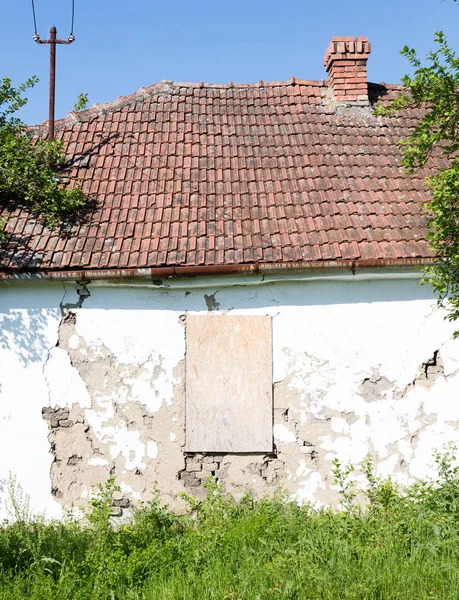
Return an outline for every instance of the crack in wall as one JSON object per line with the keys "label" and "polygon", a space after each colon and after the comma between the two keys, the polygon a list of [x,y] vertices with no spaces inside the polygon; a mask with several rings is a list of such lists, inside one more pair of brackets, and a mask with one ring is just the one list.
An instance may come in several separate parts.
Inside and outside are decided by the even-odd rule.
{"label": "crack in wall", "polygon": [[[79,406],[52,408],[51,389],[47,380],[49,406],[42,410],[50,429],[49,438],[54,459],[51,471],[53,494],[65,505],[84,503],[91,485],[103,482],[111,472],[124,487],[114,506],[114,514],[121,516],[133,500],[148,499],[150,482],[157,481],[165,500],[176,507],[178,492],[185,490],[197,496],[204,494],[202,483],[210,476],[220,483],[223,489],[237,496],[250,488],[258,497],[281,484],[294,494],[304,492],[303,498],[317,500],[326,504],[334,501],[330,478],[332,447],[342,440],[352,440],[351,426],[364,422],[368,432],[374,427],[370,414],[334,409],[327,405],[327,394],[336,377],[328,362],[304,351],[299,360],[292,355],[289,367],[293,374],[273,385],[273,423],[276,436],[275,453],[267,455],[243,454],[184,454],[185,440],[185,355],[174,371],[174,389],[171,402],[159,396],[155,382],[165,376],[164,358],[154,351],[138,364],[123,364],[102,342],[91,346],[77,332],[78,311],[88,296],[82,286],[76,303],[65,302],[67,290],[60,303],[61,317],[56,346],[67,354],[70,364],[77,372],[91,400],[89,410]],[[429,389],[445,372],[438,349],[420,367],[418,375],[402,391],[376,368],[360,382],[355,384],[355,393],[368,403],[401,399],[417,385]],[[403,437],[414,447],[422,431],[432,425],[434,417],[426,415],[419,407],[421,425],[417,431]],[[380,453],[373,438],[363,439],[368,453],[378,458]],[[204,295],[208,310],[219,310],[220,304],[215,299],[214,295]],[[386,445],[389,460],[399,453],[394,442]],[[310,378],[320,371],[320,388],[310,386]],[[147,386],[149,402],[136,390],[139,383]],[[398,456],[397,468],[404,469],[405,458]],[[52,347],[43,369],[47,369],[51,357]],[[126,440],[124,448],[118,439],[124,436]],[[183,314],[178,319],[183,324]]]}
{"label": "crack in wall", "polygon": [[74,303],[64,302],[67,294],[66,283],[63,284],[64,290],[64,294],[59,306],[61,313],[61,315],[65,317],[72,310],[81,309],[86,299],[91,296],[90,292],[87,287],[86,283],[77,283],[75,290],[78,296],[78,300]]}
{"label": "crack in wall", "polygon": [[384,393],[391,389],[395,382],[388,381],[387,377],[381,375],[378,369],[373,368],[371,376],[365,378],[360,385],[359,390],[360,395],[367,401],[371,402],[380,400],[384,398]]}
{"label": "crack in wall", "polygon": [[42,367],[42,374],[46,383],[48,399],[48,406],[50,407],[52,403],[50,386],[46,372],[51,356],[52,351],[55,347],[59,347],[59,333],[63,320],[72,319],[76,319],[75,313],[70,312],[74,309],[81,309],[86,299],[90,297],[90,293],[85,283],[77,284],[75,290],[78,296],[77,302],[73,303],[65,303],[65,299],[67,295],[67,287],[65,283],[63,283],[63,287],[64,293],[59,305],[61,315],[61,319],[58,326],[58,338],[55,345],[49,348],[47,352],[47,355]]}
{"label": "crack in wall", "polygon": [[397,399],[403,398],[418,385],[430,390],[438,378],[442,376],[446,378],[453,376],[455,374],[445,376],[444,365],[439,353],[440,349],[434,351],[432,357],[422,363],[415,378],[401,390],[395,392],[393,396]]}
{"label": "crack in wall", "polygon": [[[176,473],[183,468],[184,461],[180,444],[184,444],[184,400],[180,384],[184,377],[184,364],[178,364],[174,376],[176,391],[172,403],[165,402],[155,389],[154,381],[164,376],[163,358],[152,353],[141,364],[123,364],[101,343],[91,348],[77,332],[77,313],[69,310],[69,304],[62,303],[63,310],[56,347],[67,354],[71,366],[75,369],[85,386],[91,401],[91,407],[86,409],[76,404],[69,407],[43,408],[43,416],[50,428],[49,439],[54,460],[51,469],[53,495],[64,505],[83,505],[92,486],[107,480],[109,474],[114,474],[124,487],[124,495],[118,499],[115,512],[119,517],[130,500],[148,496],[148,488],[154,480],[158,481],[166,488],[165,482],[175,469]],[[173,457],[158,456],[160,446],[164,446],[171,428],[177,437],[177,451]],[[148,386],[148,397],[158,398],[148,408],[134,388],[140,382]],[[175,496],[184,487],[176,485],[170,490]]]}

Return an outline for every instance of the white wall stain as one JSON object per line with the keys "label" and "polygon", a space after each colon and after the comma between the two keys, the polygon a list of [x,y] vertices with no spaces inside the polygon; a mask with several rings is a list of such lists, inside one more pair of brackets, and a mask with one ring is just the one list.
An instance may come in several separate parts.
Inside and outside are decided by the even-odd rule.
{"label": "white wall stain", "polygon": [[[67,497],[52,496],[54,460],[48,435],[54,439],[61,470],[78,489],[78,497],[87,497],[91,486],[114,470],[123,492],[133,499],[148,498],[155,478],[170,503],[182,488],[197,494],[201,481],[218,469],[221,485],[238,496],[249,484],[260,495],[283,483],[299,501],[323,504],[336,501],[331,474],[331,459],[357,463],[370,456],[375,460],[378,472],[404,484],[433,472],[432,451],[450,442],[459,443],[459,340],[451,340],[455,325],[444,320],[430,291],[413,279],[332,281],[279,282],[249,287],[212,287],[209,282],[192,281],[188,294],[185,279],[181,289],[87,286],[91,294],[69,322],[62,321],[59,305],[63,297],[62,284],[0,286],[0,518],[4,515],[5,485],[9,472],[16,474],[34,509],[58,517]],[[185,360],[185,314],[209,314],[204,293],[219,300],[209,317],[218,319],[220,313],[273,316],[274,439],[278,456],[240,456],[196,457],[194,462],[184,456],[183,381],[176,368]],[[44,421],[42,408],[68,410],[57,427],[51,426],[53,413]],[[65,302],[73,303],[79,298],[68,283]],[[438,360],[426,378],[424,374],[436,351]]]}
{"label": "white wall stain", "polygon": [[151,459],[156,459],[158,455],[158,445],[156,442],[152,441],[147,443],[147,457]]}
{"label": "white wall stain", "polygon": [[91,466],[108,466],[109,464],[109,462],[105,459],[97,457],[93,458],[90,458],[88,461],[88,465]]}
{"label": "white wall stain", "polygon": [[286,444],[295,443],[297,440],[295,433],[283,424],[275,424],[273,428],[273,432],[275,441],[282,444]]}
{"label": "white wall stain", "polygon": [[55,347],[50,350],[47,361],[43,369],[43,373],[45,377],[48,387],[50,401],[53,406],[70,407],[75,404],[83,408],[91,408],[91,398],[84,383],[81,378],[78,372],[71,364],[69,356],[65,351],[58,347]]}

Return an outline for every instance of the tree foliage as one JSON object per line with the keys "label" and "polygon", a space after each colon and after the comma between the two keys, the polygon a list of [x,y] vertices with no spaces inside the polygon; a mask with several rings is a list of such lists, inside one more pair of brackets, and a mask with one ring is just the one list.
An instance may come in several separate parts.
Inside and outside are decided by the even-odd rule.
{"label": "tree foliage", "polygon": [[3,78],[0,82],[0,208],[13,209],[19,206],[27,208],[30,213],[42,218],[47,225],[52,227],[85,207],[85,197],[80,188],[64,188],[58,175],[65,165],[65,159],[62,141],[56,139],[51,141],[34,137],[27,128],[14,114],[19,109],[28,102],[23,92],[37,83],[38,79],[33,77],[16,88],[12,84],[10,78]]}
{"label": "tree foliage", "polygon": [[[408,138],[401,142],[403,150],[403,164],[410,173],[427,164],[434,172],[426,181],[431,196],[425,206],[428,224],[428,241],[437,258],[436,263],[425,270],[426,279],[438,294],[438,303],[448,309],[447,318],[455,322],[459,317],[459,58],[449,45],[443,32],[437,32],[435,36],[436,49],[428,54],[425,62],[421,61],[415,50],[405,46],[401,53],[409,60],[414,72],[401,79],[405,89],[393,102],[389,109],[379,110],[379,114],[392,114],[407,108],[420,108],[423,115]],[[432,157],[441,158],[442,167],[434,167],[440,162],[428,162]]]}

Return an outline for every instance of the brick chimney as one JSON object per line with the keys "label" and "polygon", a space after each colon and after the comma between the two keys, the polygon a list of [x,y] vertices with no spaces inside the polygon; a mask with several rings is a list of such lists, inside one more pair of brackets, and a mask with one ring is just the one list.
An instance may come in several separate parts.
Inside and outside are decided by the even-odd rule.
{"label": "brick chimney", "polygon": [[333,37],[331,42],[326,51],[324,58],[324,63],[329,79],[329,87],[333,92],[336,104],[369,105],[367,72],[366,63],[372,48],[367,37]]}

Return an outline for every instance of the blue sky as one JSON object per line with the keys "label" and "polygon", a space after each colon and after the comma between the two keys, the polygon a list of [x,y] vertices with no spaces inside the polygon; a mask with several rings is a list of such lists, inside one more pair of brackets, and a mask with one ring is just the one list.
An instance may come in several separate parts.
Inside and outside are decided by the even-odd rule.
{"label": "blue sky", "polygon": [[[75,42],[70,46],[58,46],[56,117],[61,118],[71,109],[80,92],[89,93],[89,104],[107,102],[164,79],[221,83],[284,80],[293,75],[298,78],[316,79],[325,78],[322,57],[332,35],[367,35],[373,45],[367,69],[370,81],[397,83],[409,67],[398,51],[406,44],[417,49],[423,55],[433,47],[433,33],[441,28],[446,33],[452,46],[459,50],[459,5],[449,0],[330,0],[324,2],[305,0],[165,0],[75,0]],[[38,46],[32,40],[33,24],[30,0],[8,0],[3,3],[0,27],[2,76],[10,76],[17,85],[33,74],[40,76],[40,83],[28,93],[29,103],[19,115],[28,123],[39,123],[47,118],[49,55],[49,46]],[[71,0],[35,0],[39,35],[48,38],[49,25],[56,25],[59,37],[67,38],[70,26]]]}

